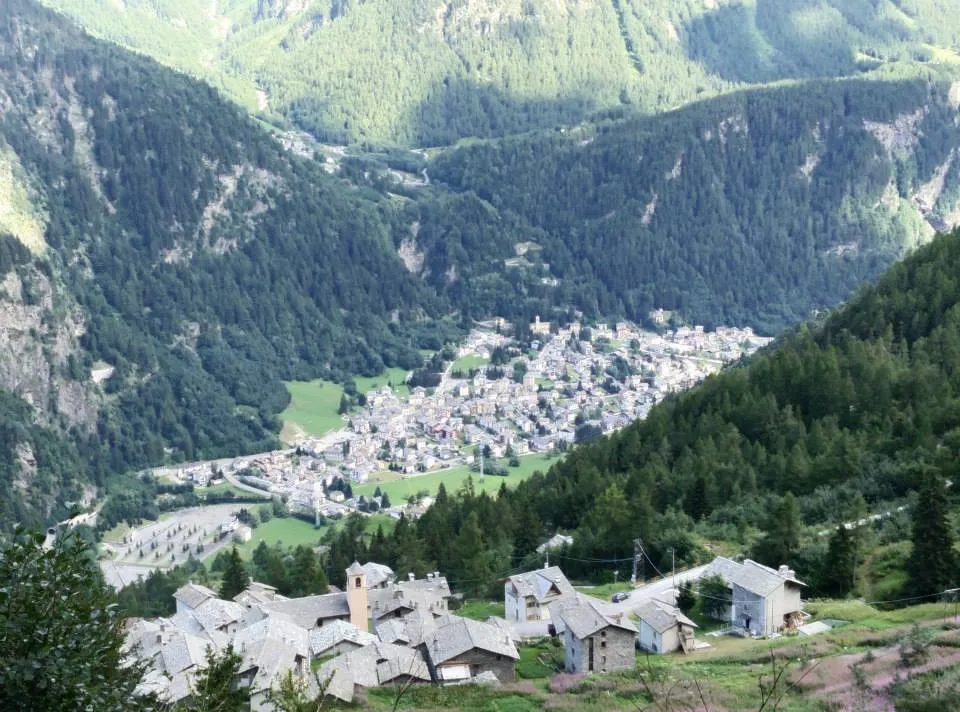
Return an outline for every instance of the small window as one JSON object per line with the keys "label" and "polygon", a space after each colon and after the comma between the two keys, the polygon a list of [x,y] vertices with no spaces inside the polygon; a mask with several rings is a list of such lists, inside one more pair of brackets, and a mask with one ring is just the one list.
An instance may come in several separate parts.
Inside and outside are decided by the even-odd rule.
{"label": "small window", "polygon": [[356,577],[355,582],[355,588],[361,588],[361,577]]}
{"label": "small window", "polygon": [[605,648],[607,643],[606,642],[605,640],[602,640],[600,644],[601,649],[602,648]]}

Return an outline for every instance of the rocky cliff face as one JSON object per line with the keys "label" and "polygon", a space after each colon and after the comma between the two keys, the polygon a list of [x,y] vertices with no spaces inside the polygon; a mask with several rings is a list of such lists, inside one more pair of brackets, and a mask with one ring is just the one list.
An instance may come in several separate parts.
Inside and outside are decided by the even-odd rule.
{"label": "rocky cliff face", "polygon": [[86,360],[78,341],[84,329],[82,313],[54,286],[52,279],[34,268],[22,269],[7,272],[0,285],[0,387],[16,394],[32,406],[38,423],[50,424],[60,415],[70,425],[90,430],[95,426],[100,402],[98,391],[84,365]]}

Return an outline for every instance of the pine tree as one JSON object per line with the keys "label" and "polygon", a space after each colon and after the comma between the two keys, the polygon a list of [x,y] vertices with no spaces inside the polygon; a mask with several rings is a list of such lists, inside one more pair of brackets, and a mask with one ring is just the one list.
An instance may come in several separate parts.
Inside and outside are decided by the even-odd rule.
{"label": "pine tree", "polygon": [[690,582],[683,582],[679,588],[677,599],[677,606],[682,612],[687,613],[695,606],[697,599],[696,595]]}
{"label": "pine tree", "polygon": [[192,712],[243,712],[249,709],[250,699],[249,688],[238,684],[238,675],[243,658],[234,651],[231,644],[219,652],[208,649],[206,655],[206,666],[200,669],[194,678],[188,703],[183,708]]}
{"label": "pine tree", "polygon": [[294,552],[292,565],[289,576],[291,596],[296,597],[328,593],[328,583],[322,568],[318,566],[316,555],[308,546],[298,546]]}
{"label": "pine tree", "polygon": [[832,596],[842,597],[848,594],[853,587],[857,560],[855,536],[842,524],[831,536],[826,557],[824,561],[824,568],[821,579],[824,590]]}
{"label": "pine tree", "polygon": [[953,547],[954,539],[949,520],[947,489],[943,480],[936,472],[928,471],[922,474],[922,481],[913,515],[913,551],[908,565],[912,589],[916,595],[926,595],[936,593],[953,586],[956,580],[956,557]]}
{"label": "pine tree", "polygon": [[479,592],[484,590],[492,575],[489,565],[489,559],[480,527],[477,513],[473,511],[468,515],[455,541],[454,548],[454,559],[458,564],[455,569],[457,587],[468,595],[477,596]]}
{"label": "pine tree", "polygon": [[337,411],[339,415],[343,415],[349,412],[350,405],[346,395],[344,393],[341,397],[339,404],[338,411]]}
{"label": "pine tree", "polygon": [[782,564],[787,564],[798,550],[800,542],[801,520],[799,506],[792,492],[782,497],[771,513],[767,523],[765,537],[758,542],[755,552],[756,558],[765,564],[776,567]]}
{"label": "pine tree", "polygon": [[250,582],[250,578],[241,559],[236,547],[233,546],[223,578],[220,590],[220,596],[222,599],[229,600],[246,589]]}

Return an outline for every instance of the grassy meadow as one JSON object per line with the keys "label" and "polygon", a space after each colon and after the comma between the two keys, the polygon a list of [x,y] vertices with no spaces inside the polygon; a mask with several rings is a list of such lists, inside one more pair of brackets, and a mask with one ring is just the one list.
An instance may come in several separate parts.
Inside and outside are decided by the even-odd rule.
{"label": "grassy meadow", "polygon": [[[287,408],[279,415],[284,424],[280,438],[287,443],[304,436],[320,436],[345,426],[345,420],[337,413],[344,388],[340,384],[318,379],[311,381],[293,381],[284,383],[291,395],[291,401]],[[394,391],[402,398],[410,392],[404,381],[409,373],[403,369],[391,367],[378,376],[370,377],[358,377],[354,379],[358,393],[366,394],[384,385],[391,384]]]}
{"label": "grassy meadow", "polygon": [[536,471],[545,472],[560,457],[541,454],[532,454],[520,458],[520,467],[508,468],[509,475],[504,477],[487,474],[481,483],[479,473],[473,472],[466,465],[419,475],[402,477],[392,472],[381,473],[372,477],[369,482],[353,487],[354,495],[372,495],[378,486],[389,496],[391,503],[396,504],[423,490],[434,496],[442,481],[448,492],[455,492],[463,486],[468,477],[472,476],[474,487],[478,492],[484,491],[495,495],[504,481],[510,488],[528,478]]}

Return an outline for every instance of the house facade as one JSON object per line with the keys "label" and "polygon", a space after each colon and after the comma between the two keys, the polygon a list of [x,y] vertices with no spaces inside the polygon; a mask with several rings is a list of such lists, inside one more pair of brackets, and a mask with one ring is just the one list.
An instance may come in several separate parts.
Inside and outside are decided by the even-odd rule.
{"label": "house facade", "polygon": [[575,591],[559,567],[555,566],[512,576],[506,581],[504,589],[505,617],[508,621],[519,622],[542,620],[550,620],[550,605],[562,599],[575,596]]}
{"label": "house facade", "polygon": [[751,636],[767,637],[802,625],[802,590],[805,585],[797,579],[794,571],[785,565],[775,569],[748,559],[741,564],[720,557],[711,564],[709,573],[716,573],[726,581],[731,591],[731,602],[727,617],[732,626]]}
{"label": "house facade", "polygon": [[635,666],[635,642],[638,630],[620,613],[614,618],[605,614],[594,603],[583,603],[566,607],[560,613],[564,626],[563,634],[565,670],[572,673],[608,672],[631,669]]}
{"label": "house facade", "polygon": [[680,650],[691,653],[695,648],[694,632],[697,625],[676,608],[654,600],[643,605],[637,612],[639,619],[639,645],[643,650],[657,654],[667,654]]}

